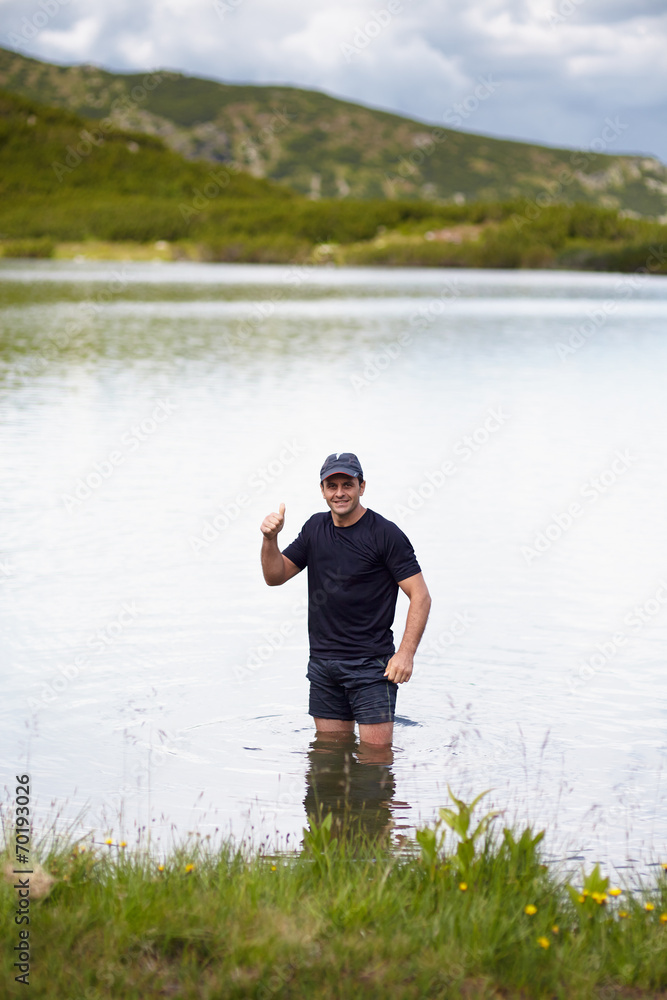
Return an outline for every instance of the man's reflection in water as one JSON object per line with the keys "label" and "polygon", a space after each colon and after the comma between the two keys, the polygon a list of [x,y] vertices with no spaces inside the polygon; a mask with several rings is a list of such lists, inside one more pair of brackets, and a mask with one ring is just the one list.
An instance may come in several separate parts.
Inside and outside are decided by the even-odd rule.
{"label": "man's reflection in water", "polygon": [[306,776],[306,791],[304,806],[308,818],[315,817],[319,823],[329,811],[333,817],[333,834],[340,837],[342,832],[380,843],[388,844],[393,823],[392,814],[394,809],[408,805],[394,800],[396,785],[392,767],[394,757],[391,746],[379,746],[360,742],[354,733],[317,733],[308,750],[309,767]]}

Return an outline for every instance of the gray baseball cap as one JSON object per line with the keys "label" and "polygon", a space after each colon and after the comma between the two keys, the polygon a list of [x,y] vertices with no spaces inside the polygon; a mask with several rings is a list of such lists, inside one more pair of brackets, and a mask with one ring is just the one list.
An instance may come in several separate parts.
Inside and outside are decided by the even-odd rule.
{"label": "gray baseball cap", "polygon": [[332,475],[339,474],[343,474],[363,480],[363,472],[359,461],[356,455],[352,453],[333,453],[327,457],[320,471],[320,482]]}

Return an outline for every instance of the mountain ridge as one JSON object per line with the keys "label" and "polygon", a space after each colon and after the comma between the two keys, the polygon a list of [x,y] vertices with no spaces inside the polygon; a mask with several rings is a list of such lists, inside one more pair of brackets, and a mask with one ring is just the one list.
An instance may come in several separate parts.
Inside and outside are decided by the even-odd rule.
{"label": "mountain ridge", "polygon": [[[106,255],[113,259],[180,259],[236,262],[365,264],[456,267],[551,267],[665,271],[667,226],[591,204],[545,205],[529,201],[450,203],[420,200],[306,198],[285,184],[252,175],[227,164],[182,158],[155,135],[118,129],[109,118],[86,119],[72,112],[0,89],[0,257],[29,257]],[[273,128],[265,125],[269,139],[290,120],[274,112]]]}
{"label": "mountain ridge", "polygon": [[[33,59],[7,49],[0,49],[0,88],[95,120],[108,117],[116,128],[155,136],[184,158],[227,164],[261,178],[277,181],[310,198],[427,200],[437,203],[529,199],[538,205],[581,202],[622,210],[630,214],[661,217],[667,212],[667,167],[654,157],[562,148],[491,137],[420,121],[311,90],[281,85],[231,84],[168,70],[125,74],[115,73],[90,64],[62,66]],[[598,143],[609,149],[622,131],[622,124],[607,120]]]}

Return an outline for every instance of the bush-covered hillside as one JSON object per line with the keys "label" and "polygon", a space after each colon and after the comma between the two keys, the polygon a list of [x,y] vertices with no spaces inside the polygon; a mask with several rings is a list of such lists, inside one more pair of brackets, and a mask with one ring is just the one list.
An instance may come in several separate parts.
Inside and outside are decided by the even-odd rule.
{"label": "bush-covered hillside", "polygon": [[583,204],[541,206],[535,201],[478,202],[458,205],[412,200],[309,199],[294,193],[286,186],[252,176],[230,165],[187,160],[170,150],[155,136],[118,130],[110,119],[85,120],[71,113],[0,91],[0,248],[6,256],[50,255],[58,244],[90,240],[144,244],[162,241],[174,256],[211,260],[284,261],[315,259],[345,263],[501,267],[583,267],[630,270],[649,264],[652,271],[665,269],[659,249],[667,228],[655,222],[627,217],[615,210]]}

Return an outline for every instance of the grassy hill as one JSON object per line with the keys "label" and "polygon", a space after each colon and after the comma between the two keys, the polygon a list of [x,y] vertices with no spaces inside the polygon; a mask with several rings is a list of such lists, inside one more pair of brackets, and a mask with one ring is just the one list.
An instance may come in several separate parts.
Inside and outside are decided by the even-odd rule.
{"label": "grassy hill", "polygon": [[[652,157],[603,155],[495,139],[425,124],[311,91],[281,86],[232,85],[166,71],[149,74],[116,74],[89,65],[56,66],[0,48],[0,87],[26,98],[71,111],[93,120],[109,119],[117,129],[159,138],[172,150],[188,159],[235,165],[256,177],[276,180],[313,199],[415,199],[462,204],[477,201],[540,200],[540,204],[580,202],[652,216],[663,216],[667,211],[667,167]],[[608,130],[610,150],[615,140],[613,125]]]}
{"label": "grassy hill", "polygon": [[86,120],[73,113],[0,91],[0,256],[48,256],[65,245],[82,244],[74,253],[89,252],[94,240],[105,244],[93,252],[114,256],[153,253],[156,242],[162,255],[202,260],[280,262],[305,261],[372,264],[501,267],[584,267],[631,270],[652,260],[651,270],[667,270],[666,258],[652,252],[666,241],[667,227],[653,221],[625,217],[616,210],[583,204],[540,207],[529,201],[441,204],[423,200],[310,199],[281,184],[238,170],[234,164],[187,160],[164,145],[161,139],[143,133],[118,130],[110,119]]}
{"label": "grassy hill", "polygon": [[[24,249],[31,250],[26,240],[66,241],[90,239],[143,241],[187,239],[194,230],[206,228],[213,206],[222,199],[228,215],[240,217],[252,206],[251,213],[264,204],[276,207],[297,197],[287,188],[234,170],[201,162],[187,161],[164,146],[161,140],[145,134],[128,132],[85,120],[72,113],[0,92],[0,239],[23,241]],[[39,243],[32,250],[39,253]]]}
{"label": "grassy hill", "polygon": [[440,224],[449,218],[452,210],[421,202],[347,202],[313,201],[297,195],[289,187],[239,171],[232,165],[186,160],[152,135],[118,130],[105,119],[86,120],[73,113],[0,91],[0,239],[67,241],[94,239],[110,241],[191,241],[203,255],[219,259],[249,259],[282,260],[305,256],[314,245],[329,241],[344,243],[368,240],[382,227],[393,228],[406,221]]}

